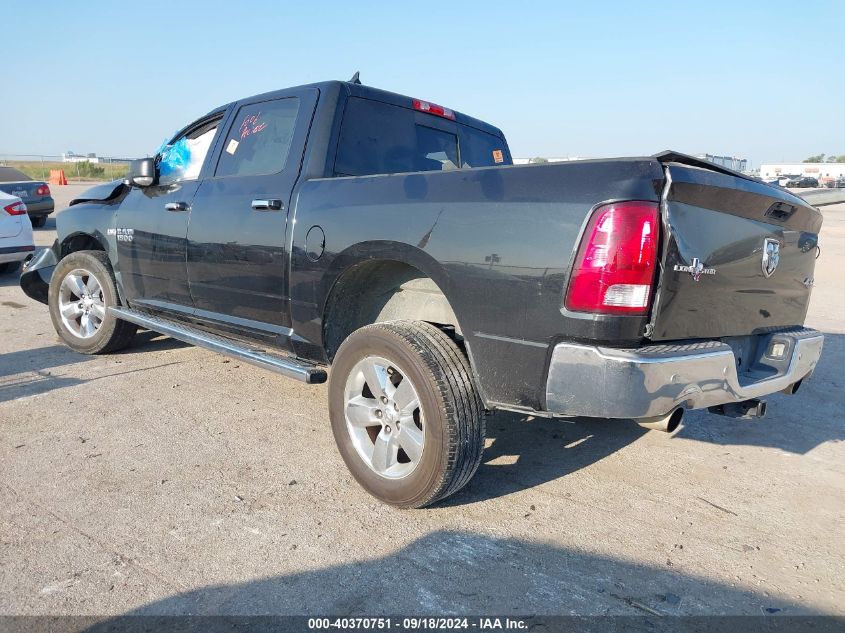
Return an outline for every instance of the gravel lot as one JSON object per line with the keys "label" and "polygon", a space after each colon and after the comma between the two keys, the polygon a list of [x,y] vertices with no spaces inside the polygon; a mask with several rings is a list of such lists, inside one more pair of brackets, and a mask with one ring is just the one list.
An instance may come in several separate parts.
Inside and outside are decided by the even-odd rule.
{"label": "gravel lot", "polygon": [[[439,613],[556,614],[754,614],[845,613],[845,377],[845,280],[845,205],[827,209],[808,324],[828,333],[822,363],[797,396],[773,395],[766,419],[750,423],[693,412],[674,437],[622,422],[533,420],[502,413],[491,418],[486,459],[470,486],[444,505],[421,511],[398,511],[376,503],[354,483],[333,446],[323,386],[307,386],[166,338],[143,332],[125,353],[93,358],[73,353],[58,341],[45,306],[25,298],[13,276],[0,281],[0,614],[226,613],[319,614]],[[60,206],[84,187],[54,187]],[[39,245],[53,242],[55,223],[36,232]]]}

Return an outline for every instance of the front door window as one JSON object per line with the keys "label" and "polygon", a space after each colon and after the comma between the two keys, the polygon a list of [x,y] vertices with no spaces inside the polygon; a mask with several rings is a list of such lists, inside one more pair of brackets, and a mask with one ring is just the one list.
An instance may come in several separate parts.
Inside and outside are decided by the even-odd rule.
{"label": "front door window", "polygon": [[161,147],[157,153],[157,161],[159,173],[159,184],[165,186],[178,182],[198,179],[203,164],[210,148],[220,121],[221,117],[217,117],[212,120],[201,123],[188,129]]}

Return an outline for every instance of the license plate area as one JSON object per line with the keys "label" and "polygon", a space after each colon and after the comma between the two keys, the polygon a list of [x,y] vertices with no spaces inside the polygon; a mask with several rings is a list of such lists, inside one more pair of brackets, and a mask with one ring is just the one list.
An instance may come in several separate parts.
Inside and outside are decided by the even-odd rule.
{"label": "license plate area", "polygon": [[788,330],[740,337],[729,337],[721,340],[732,348],[736,361],[737,376],[741,385],[747,385],[783,374],[788,370],[796,340],[795,332]]}

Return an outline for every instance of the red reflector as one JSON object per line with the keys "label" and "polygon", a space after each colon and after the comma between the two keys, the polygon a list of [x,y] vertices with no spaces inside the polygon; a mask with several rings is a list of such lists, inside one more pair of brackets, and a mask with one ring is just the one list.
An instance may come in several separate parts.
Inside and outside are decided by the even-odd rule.
{"label": "red reflector", "polygon": [[415,110],[438,116],[452,120],[455,120],[455,115],[453,111],[442,106],[424,101],[413,99],[413,107]]}
{"label": "red reflector", "polygon": [[648,310],[656,267],[659,213],[657,203],[632,201],[605,205],[595,210],[585,230],[571,274],[565,303],[567,310],[611,314],[645,315]]}
{"label": "red reflector", "polygon": [[36,195],[41,196],[49,196],[50,194],[50,190],[48,185],[44,184],[39,186],[36,191]]}
{"label": "red reflector", "polygon": [[24,215],[27,213],[27,209],[26,205],[22,202],[17,202],[11,204],[4,207],[4,210],[10,215],[15,216],[20,215]]}

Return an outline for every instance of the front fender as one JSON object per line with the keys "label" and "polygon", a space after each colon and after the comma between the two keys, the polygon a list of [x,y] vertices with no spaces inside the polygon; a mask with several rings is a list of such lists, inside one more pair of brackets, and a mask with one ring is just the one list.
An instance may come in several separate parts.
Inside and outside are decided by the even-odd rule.
{"label": "front fender", "polygon": [[[96,186],[86,192],[85,197],[73,200],[70,207],[62,210],[56,214],[56,226],[57,238],[52,247],[39,250],[25,266],[20,278],[20,286],[26,295],[47,305],[49,286],[54,269],[64,254],[75,248],[89,248],[102,249],[111,255],[114,251],[114,244],[108,233],[108,228],[113,227],[115,210],[114,204],[122,190],[120,181]],[[100,197],[109,201],[87,202],[90,196]]]}
{"label": "front fender", "polygon": [[114,265],[114,256],[116,252],[116,242],[115,237],[110,230],[114,228],[118,205],[113,202],[80,202],[59,212],[56,217],[56,225],[57,239],[61,246],[56,250],[59,259],[71,250],[79,250],[79,246],[74,247],[78,240],[83,242],[88,241],[96,244],[94,248],[103,250],[108,253]]}

